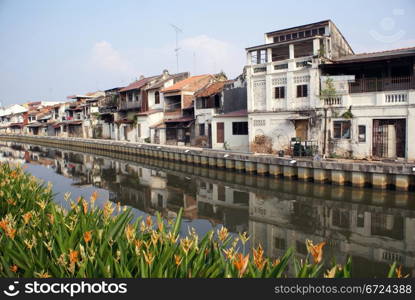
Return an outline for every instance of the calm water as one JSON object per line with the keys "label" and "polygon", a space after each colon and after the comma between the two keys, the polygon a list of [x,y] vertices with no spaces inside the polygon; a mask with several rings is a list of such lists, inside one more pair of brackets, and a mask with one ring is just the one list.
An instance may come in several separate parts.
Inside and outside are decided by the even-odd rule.
{"label": "calm water", "polygon": [[305,240],[310,239],[315,242],[328,241],[324,249],[326,260],[334,259],[339,263],[344,263],[348,255],[353,256],[353,274],[360,277],[384,277],[391,263],[395,260],[402,264],[406,272],[415,277],[415,193],[404,193],[324,185],[245,175],[159,160],[125,156],[117,159],[82,153],[3,141],[0,145],[0,160],[18,162],[27,166],[27,171],[53,185],[57,202],[64,206],[68,205],[63,199],[64,192],[71,192],[73,200],[80,195],[88,199],[93,191],[98,191],[100,196],[97,202],[101,205],[107,200],[131,206],[135,216],[154,215],[157,210],[167,217],[174,217],[180,207],[184,207],[185,220],[181,231],[186,232],[188,227],[194,227],[201,235],[212,229],[224,226],[234,233],[247,231],[251,237],[250,243],[262,244],[269,257],[280,257],[288,247],[294,247],[301,258],[306,256]]}

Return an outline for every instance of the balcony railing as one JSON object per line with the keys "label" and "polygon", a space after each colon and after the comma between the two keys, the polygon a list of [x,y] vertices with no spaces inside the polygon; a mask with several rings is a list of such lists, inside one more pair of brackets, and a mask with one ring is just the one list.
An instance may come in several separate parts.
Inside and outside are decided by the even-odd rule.
{"label": "balcony railing", "polygon": [[323,103],[324,101],[324,106],[342,106],[342,97],[340,96],[334,96],[332,97],[327,97],[322,99]]}
{"label": "balcony railing", "polygon": [[349,82],[349,92],[352,93],[379,92],[377,91],[391,91],[402,90],[415,89],[415,78],[412,76],[407,76],[403,77],[396,77],[376,78],[372,78],[358,79],[354,82]]}
{"label": "balcony railing", "polygon": [[140,108],[141,106],[141,101],[135,101],[131,102],[127,101],[120,101],[118,105],[118,109],[122,110],[135,109]]}
{"label": "balcony railing", "polygon": [[175,102],[177,103],[165,104],[164,109],[165,112],[174,112],[181,111],[181,102]]}

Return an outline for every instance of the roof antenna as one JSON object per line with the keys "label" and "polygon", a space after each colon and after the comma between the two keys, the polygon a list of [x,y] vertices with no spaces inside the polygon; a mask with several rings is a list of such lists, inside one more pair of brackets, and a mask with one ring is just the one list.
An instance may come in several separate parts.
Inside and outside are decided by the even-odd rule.
{"label": "roof antenna", "polygon": [[173,24],[169,24],[172,26],[176,33],[176,48],[174,50],[176,54],[176,58],[177,72],[179,72],[179,52],[180,48],[178,46],[178,34],[184,32],[180,28]]}

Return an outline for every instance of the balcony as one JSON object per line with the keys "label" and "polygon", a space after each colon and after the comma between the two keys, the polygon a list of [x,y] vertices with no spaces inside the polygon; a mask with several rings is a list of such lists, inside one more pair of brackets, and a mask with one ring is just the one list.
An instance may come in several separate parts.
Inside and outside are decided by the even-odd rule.
{"label": "balcony", "polygon": [[415,78],[412,76],[404,76],[402,77],[397,77],[375,78],[370,78],[358,79],[354,82],[349,82],[349,93],[364,93],[368,92],[391,91],[404,90],[415,89]]}
{"label": "balcony", "polygon": [[171,119],[178,118],[182,116],[181,102],[174,102],[176,103],[165,104],[164,107],[164,111],[165,119]]}
{"label": "balcony", "polygon": [[135,101],[131,102],[127,101],[121,101],[118,106],[119,111],[120,110],[124,110],[137,109],[141,108],[141,101]]}
{"label": "balcony", "polygon": [[324,108],[325,107],[328,107],[343,106],[342,96],[334,96],[332,97],[327,97],[322,99]]}

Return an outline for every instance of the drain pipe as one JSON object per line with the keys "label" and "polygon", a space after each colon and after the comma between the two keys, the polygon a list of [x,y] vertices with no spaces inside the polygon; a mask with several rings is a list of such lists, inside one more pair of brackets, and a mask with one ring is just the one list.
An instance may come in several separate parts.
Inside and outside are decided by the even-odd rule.
{"label": "drain pipe", "polygon": [[323,152],[323,157],[325,157],[326,153],[326,146],[327,142],[326,144],[327,138],[327,108],[324,108],[324,135]]}

